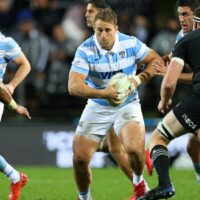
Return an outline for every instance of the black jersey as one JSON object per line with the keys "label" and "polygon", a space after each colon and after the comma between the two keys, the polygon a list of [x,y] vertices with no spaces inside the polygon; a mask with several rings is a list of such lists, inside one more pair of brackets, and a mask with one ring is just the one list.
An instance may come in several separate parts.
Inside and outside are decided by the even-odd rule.
{"label": "black jersey", "polygon": [[200,93],[200,29],[199,29],[192,31],[185,36],[176,44],[174,49],[172,53],[172,57],[177,57],[183,59],[185,63],[189,64],[194,74],[193,77],[194,92]]}

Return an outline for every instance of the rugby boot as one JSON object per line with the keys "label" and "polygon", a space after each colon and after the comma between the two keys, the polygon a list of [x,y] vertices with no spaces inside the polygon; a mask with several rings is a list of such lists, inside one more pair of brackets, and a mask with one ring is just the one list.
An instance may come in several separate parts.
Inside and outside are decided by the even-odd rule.
{"label": "rugby boot", "polygon": [[28,179],[27,175],[23,173],[20,173],[20,179],[17,183],[13,184],[15,183],[11,183],[10,188],[9,197],[8,195],[8,200],[17,200],[19,199],[22,187],[25,186],[26,182],[27,184]]}
{"label": "rugby boot", "polygon": [[137,185],[133,184],[134,188],[134,193],[133,196],[128,200],[136,200],[140,197],[144,196],[147,191],[148,191],[145,181],[143,180],[142,182]]}
{"label": "rugby boot", "polygon": [[175,191],[172,185],[171,185],[164,187],[158,186],[142,196],[143,197],[138,198],[137,200],[152,200],[167,199],[173,197],[175,195]]}

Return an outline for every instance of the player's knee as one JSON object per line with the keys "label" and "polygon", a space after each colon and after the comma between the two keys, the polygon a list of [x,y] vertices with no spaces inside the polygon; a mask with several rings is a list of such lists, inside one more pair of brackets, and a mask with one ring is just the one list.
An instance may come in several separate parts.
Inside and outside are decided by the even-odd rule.
{"label": "player's knee", "polygon": [[77,151],[73,153],[73,162],[74,166],[81,166],[88,165],[90,161],[89,157],[85,154],[81,152]]}
{"label": "player's knee", "polygon": [[83,167],[89,165],[89,160],[88,160],[85,158],[81,156],[74,155],[73,158],[73,164],[76,168],[76,166]]}
{"label": "player's knee", "polygon": [[136,158],[136,159],[140,157],[143,157],[145,152],[145,148],[142,142],[141,144],[137,145],[132,145],[128,146],[127,144],[126,151],[130,156],[132,156]]}

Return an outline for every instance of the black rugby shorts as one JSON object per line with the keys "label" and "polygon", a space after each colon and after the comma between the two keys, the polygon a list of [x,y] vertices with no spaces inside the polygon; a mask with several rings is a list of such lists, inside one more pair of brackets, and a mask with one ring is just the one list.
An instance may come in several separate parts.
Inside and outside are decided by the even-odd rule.
{"label": "black rugby shorts", "polygon": [[188,129],[188,132],[194,133],[196,130],[200,128],[200,94],[195,94],[195,93],[193,94],[181,102],[173,108],[173,111],[175,115],[178,120],[187,131]]}

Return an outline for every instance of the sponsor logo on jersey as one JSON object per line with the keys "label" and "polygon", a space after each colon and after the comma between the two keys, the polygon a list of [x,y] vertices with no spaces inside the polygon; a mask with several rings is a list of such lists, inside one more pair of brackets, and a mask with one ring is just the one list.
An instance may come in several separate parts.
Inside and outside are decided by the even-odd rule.
{"label": "sponsor logo on jersey", "polygon": [[121,68],[121,70],[109,72],[100,72],[100,75],[102,79],[109,79],[114,75],[117,73],[122,72],[123,74],[123,70]]}
{"label": "sponsor logo on jersey", "polygon": [[121,51],[120,50],[119,55],[121,58],[125,58],[125,51]]}

